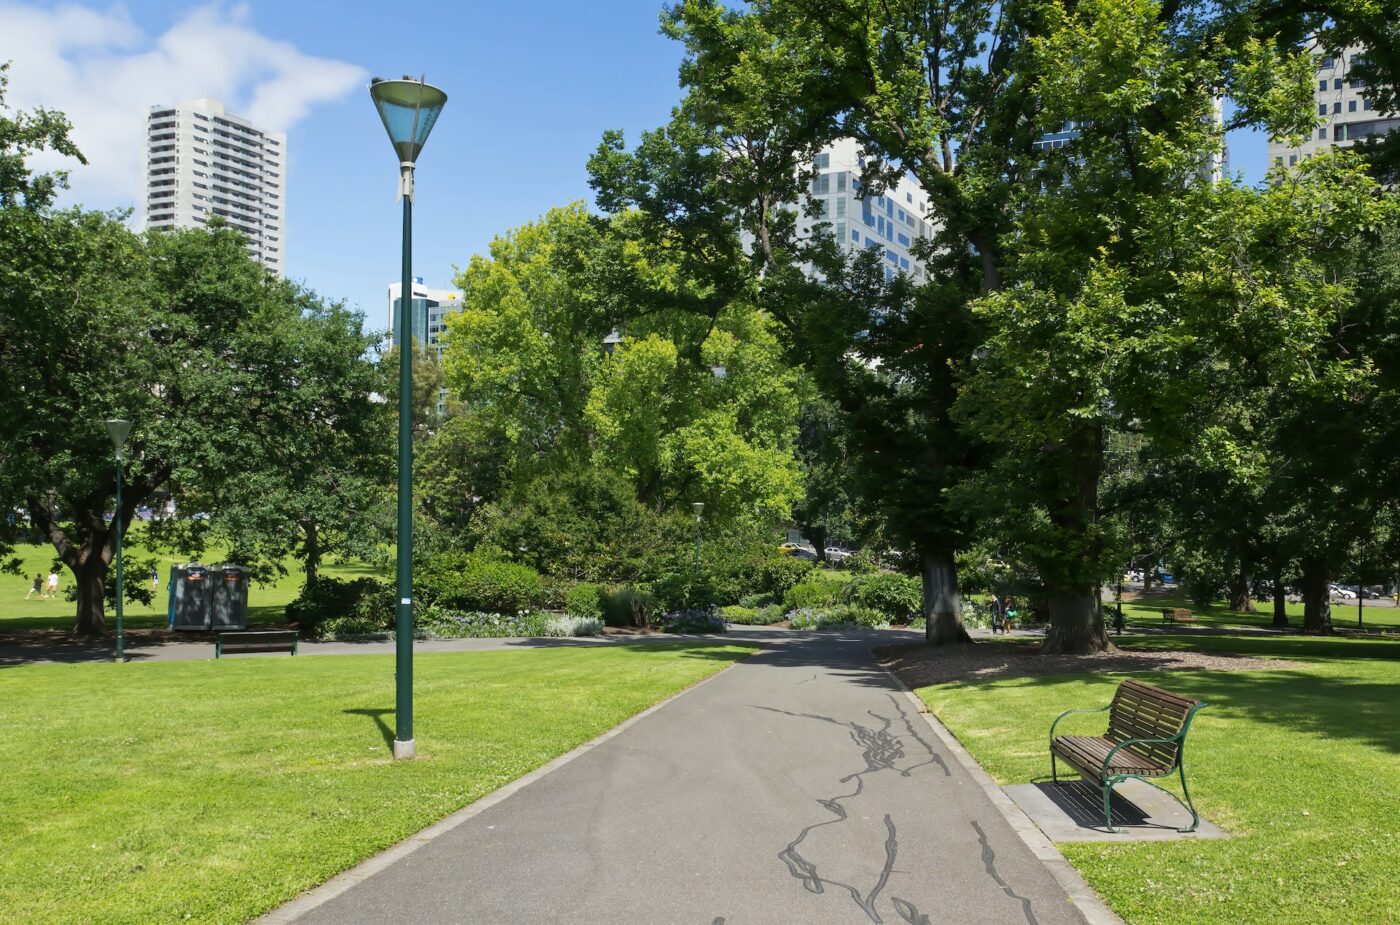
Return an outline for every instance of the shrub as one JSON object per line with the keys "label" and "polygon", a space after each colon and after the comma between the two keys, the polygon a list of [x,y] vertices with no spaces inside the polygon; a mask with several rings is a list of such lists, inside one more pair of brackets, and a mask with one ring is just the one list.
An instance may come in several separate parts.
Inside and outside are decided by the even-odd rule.
{"label": "shrub", "polygon": [[885,615],[888,622],[907,623],[920,613],[922,592],[920,582],[912,577],[891,573],[859,575],[846,585],[841,593],[843,602],[877,610]]}
{"label": "shrub", "polygon": [[306,638],[320,638],[327,634],[327,621],[352,618],[367,623],[373,623],[386,630],[391,626],[394,616],[393,589],[385,583],[369,577],[346,580],[323,577],[303,588],[299,596],[286,606],[286,616],[289,621],[297,623],[301,635]]}
{"label": "shrub", "polygon": [[621,627],[631,626],[646,627],[650,626],[655,606],[655,599],[651,593],[642,589],[626,587],[619,589],[609,589],[601,595],[600,603],[606,625]]}
{"label": "shrub", "polygon": [[664,619],[664,630],[673,633],[696,634],[722,633],[726,631],[725,622],[712,609],[686,609],[667,613]]}
{"label": "shrub", "polygon": [[705,576],[696,576],[692,571],[668,572],[653,584],[652,589],[658,605],[668,611],[674,611],[686,609],[710,609],[718,603],[718,595],[713,584]]}
{"label": "shrub", "polygon": [[597,584],[587,583],[579,583],[568,589],[564,594],[564,610],[570,616],[601,621],[603,617],[602,598],[604,589]]}
{"label": "shrub", "polygon": [[541,635],[548,637],[562,637],[595,636],[601,634],[603,629],[603,623],[599,618],[583,617],[572,615],[557,615],[546,618],[542,630]]}
{"label": "shrub", "polygon": [[806,580],[813,572],[816,567],[814,563],[793,557],[781,555],[776,555],[765,562],[760,572],[761,590],[776,600],[782,599],[788,590]]}
{"label": "shrub", "polygon": [[436,601],[451,610],[463,612],[481,612],[501,614],[514,614],[536,609],[541,605],[544,594],[543,582],[539,574],[527,566],[514,563],[473,558],[468,561],[465,569],[453,578],[439,579]]}
{"label": "shrub", "polygon": [[825,608],[803,608],[789,614],[792,628],[803,630],[825,630],[887,628],[888,619],[878,611],[856,605],[840,604]]}
{"label": "shrub", "polygon": [[350,640],[368,638],[382,638],[391,635],[391,628],[384,626],[384,621],[362,616],[334,617],[318,625],[318,638],[329,638],[339,640]]}
{"label": "shrub", "polygon": [[751,609],[759,609],[775,602],[775,596],[768,594],[763,593],[759,594],[746,594],[740,597],[739,602],[739,606]]}
{"label": "shrub", "polygon": [[793,586],[787,590],[783,597],[784,606],[788,611],[827,607],[838,603],[842,592],[843,582],[820,577],[821,573],[815,573],[807,580]]}
{"label": "shrub", "polygon": [[483,638],[528,637],[545,635],[547,616],[539,613],[527,612],[512,614],[456,611],[439,605],[425,609],[417,624],[420,631],[429,638]]}
{"label": "shrub", "polygon": [[732,605],[721,608],[718,615],[728,623],[739,625],[768,625],[779,622],[785,618],[784,612],[780,606],[771,604],[761,608],[755,608]]}
{"label": "shrub", "polygon": [[862,549],[855,552],[848,556],[843,563],[844,567],[857,574],[871,574],[877,572],[877,565],[875,557],[871,551]]}

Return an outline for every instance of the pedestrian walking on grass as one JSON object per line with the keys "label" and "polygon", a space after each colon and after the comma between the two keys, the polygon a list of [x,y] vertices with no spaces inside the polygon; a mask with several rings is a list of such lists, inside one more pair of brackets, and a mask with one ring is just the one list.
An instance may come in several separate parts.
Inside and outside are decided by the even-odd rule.
{"label": "pedestrian walking on grass", "polygon": [[39,594],[41,600],[43,597],[43,578],[42,574],[36,574],[33,581],[31,589],[26,595],[26,600],[29,600],[32,595]]}
{"label": "pedestrian walking on grass", "polygon": [[56,595],[58,588],[59,578],[57,570],[52,570],[48,576],[47,581],[47,597],[51,598]]}
{"label": "pedestrian walking on grass", "polygon": [[151,589],[154,592],[158,590],[158,569],[153,565],[150,570]]}

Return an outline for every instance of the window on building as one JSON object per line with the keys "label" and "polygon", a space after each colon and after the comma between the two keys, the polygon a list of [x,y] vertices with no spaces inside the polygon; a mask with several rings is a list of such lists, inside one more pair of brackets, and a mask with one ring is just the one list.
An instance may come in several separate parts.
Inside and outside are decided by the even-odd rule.
{"label": "window on building", "polygon": [[850,233],[853,242],[859,243],[860,239],[860,235],[858,231],[852,230]]}
{"label": "window on building", "polygon": [[847,200],[843,197],[835,200],[836,206],[836,218],[844,218],[847,214]]}
{"label": "window on building", "polygon": [[1318,115],[1327,115],[1327,108],[1326,104],[1318,104]]}
{"label": "window on building", "polygon": [[1364,111],[1371,111],[1373,108],[1373,102],[1369,99],[1364,99],[1362,107]]}
{"label": "window on building", "polygon": [[847,224],[843,220],[836,223],[836,230],[835,237],[839,240],[844,240],[847,232]]}
{"label": "window on building", "polygon": [[848,173],[844,171],[836,173],[836,188],[838,192],[845,192],[847,188]]}
{"label": "window on building", "polygon": [[902,233],[897,233],[897,239],[900,244],[906,247],[910,246],[910,239],[906,234]]}
{"label": "window on building", "polygon": [[1334,78],[1332,84],[1332,90],[1342,90],[1342,80],[1339,78]]}
{"label": "window on building", "polygon": [[906,203],[912,203],[913,201],[912,197],[912,193],[906,192]]}
{"label": "window on building", "polygon": [[1346,136],[1345,132],[1346,126],[1344,125],[1336,125],[1334,128],[1333,141],[1340,141],[1345,140]]}
{"label": "window on building", "polygon": [[1322,128],[1318,130],[1318,136],[1317,136],[1319,140],[1325,140],[1327,136],[1326,129]]}
{"label": "window on building", "polygon": [[906,270],[910,269],[910,262],[908,258],[900,257],[900,265],[902,269]]}
{"label": "window on building", "polygon": [[1357,112],[1357,100],[1349,100],[1347,106],[1348,104],[1348,112]]}
{"label": "window on building", "polygon": [[1324,70],[1331,69],[1334,65],[1334,59],[1330,56],[1326,56],[1319,59],[1317,66],[1319,70]]}
{"label": "window on building", "polygon": [[830,157],[829,153],[824,152],[817,155],[815,159],[815,168],[823,170],[830,168]]}
{"label": "window on building", "polygon": [[1283,166],[1283,156],[1275,156],[1275,166]]}
{"label": "window on building", "polygon": [[1341,110],[1341,102],[1339,101],[1333,104],[1333,108],[1332,110],[1333,114],[1340,114]]}
{"label": "window on building", "polygon": [[1296,166],[1298,158],[1298,155],[1289,155],[1289,166]]}
{"label": "window on building", "polygon": [[1319,91],[1326,91],[1328,87],[1328,81],[1324,79],[1319,81]]}
{"label": "window on building", "polygon": [[813,179],[812,184],[812,191],[813,195],[825,195],[830,193],[830,174],[821,174]]}

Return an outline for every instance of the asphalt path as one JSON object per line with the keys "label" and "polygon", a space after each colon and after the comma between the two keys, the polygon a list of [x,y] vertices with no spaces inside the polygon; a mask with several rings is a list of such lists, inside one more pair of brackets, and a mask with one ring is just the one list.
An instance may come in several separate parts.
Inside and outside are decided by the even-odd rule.
{"label": "asphalt path", "polygon": [[750,925],[754,923],[926,923],[1059,925],[1086,921],[1059,885],[869,653],[871,645],[896,641],[891,633],[769,633],[765,650],[680,696],[508,797],[445,831],[294,919],[303,925],[405,922],[464,923],[694,923],[698,925]]}

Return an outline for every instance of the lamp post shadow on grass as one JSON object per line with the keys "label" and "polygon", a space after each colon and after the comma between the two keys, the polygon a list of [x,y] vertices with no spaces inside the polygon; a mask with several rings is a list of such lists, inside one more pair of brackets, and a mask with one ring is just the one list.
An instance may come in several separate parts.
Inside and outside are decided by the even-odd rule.
{"label": "lamp post shadow on grass", "polygon": [[386,749],[392,752],[394,739],[394,730],[386,722],[383,717],[395,714],[394,709],[376,709],[361,708],[357,709],[347,709],[341,712],[348,714],[367,716],[373,719],[383,737]]}

